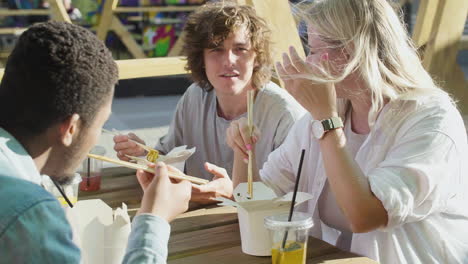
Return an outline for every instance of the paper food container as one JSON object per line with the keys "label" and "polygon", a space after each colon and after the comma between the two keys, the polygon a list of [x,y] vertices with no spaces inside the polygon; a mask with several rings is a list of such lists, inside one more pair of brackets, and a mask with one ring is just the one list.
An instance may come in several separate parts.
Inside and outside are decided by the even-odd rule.
{"label": "paper food container", "polygon": [[[233,193],[236,202],[225,198],[216,199],[222,202],[220,205],[224,205],[233,206],[238,208],[238,217],[240,229],[242,251],[247,254],[257,256],[271,256],[271,242],[268,230],[264,226],[264,218],[268,216],[289,212],[292,199],[293,191],[281,197],[277,197],[273,191],[264,184],[260,182],[253,182],[253,199],[249,199],[247,193],[247,183],[242,183],[237,186]],[[309,193],[298,192],[296,198],[296,206],[312,198]]]}
{"label": "paper food container", "polygon": [[67,214],[75,236],[78,236],[78,239],[74,238],[81,250],[82,256],[82,263],[89,264],[99,263],[108,264],[121,263],[125,253],[128,239],[131,229],[131,224],[126,205],[122,203],[122,208],[115,209],[115,211],[100,199],[79,201]]}
{"label": "paper food container", "polygon": [[[181,171],[185,170],[184,169],[185,161],[189,158],[195,153],[196,149],[196,147],[190,148],[192,149],[187,149],[187,145],[182,145],[184,146],[179,146],[174,148],[169,152],[165,155],[159,155],[158,159],[155,161],[159,162],[159,161],[175,167]],[[144,165],[148,165],[148,160],[143,155],[142,157],[128,156],[129,157],[134,160],[139,164]]]}

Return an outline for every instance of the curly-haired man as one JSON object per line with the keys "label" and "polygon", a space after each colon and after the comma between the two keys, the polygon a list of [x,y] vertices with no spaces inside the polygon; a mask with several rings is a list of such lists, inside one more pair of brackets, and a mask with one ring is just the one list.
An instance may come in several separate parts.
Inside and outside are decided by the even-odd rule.
{"label": "curly-haired man", "polygon": [[[225,142],[228,126],[238,124],[237,120],[245,118],[247,109],[247,90],[255,90],[255,96],[253,120],[262,137],[256,145],[256,164],[261,168],[269,153],[276,149],[284,140],[294,122],[302,117],[304,110],[287,92],[270,81],[272,67],[270,31],[264,20],[257,15],[252,7],[223,2],[204,5],[189,16],[185,29],[184,50],[187,56],[187,67],[194,82],[185,93],[179,102],[167,135],[159,140],[156,148],[165,154],[175,147],[182,145],[196,147],[197,151],[185,164],[187,174],[214,180],[201,188],[194,186],[192,194],[192,201],[207,202],[218,196],[230,197],[232,192],[232,184],[227,173],[231,173],[233,166],[233,151]],[[118,157],[123,160],[129,160],[125,155],[143,155],[145,151],[127,138],[142,141],[133,134],[113,137]],[[227,172],[214,169],[212,164],[226,168]]]}
{"label": "curly-haired man", "polygon": [[[44,173],[58,183],[65,183],[73,178],[75,170],[98,139],[103,125],[110,114],[114,87],[118,79],[118,69],[110,53],[102,42],[88,30],[78,26],[61,22],[48,22],[35,25],[23,33],[8,60],[0,87],[0,248],[1,255],[0,263],[80,263],[80,251],[73,242],[71,228],[57,199],[40,186]],[[157,164],[155,175],[139,172],[137,176],[144,193],[138,215],[134,218],[124,263],[166,263],[167,245],[170,229],[167,222],[188,208],[191,187],[188,182],[172,183],[168,177],[166,165]]]}

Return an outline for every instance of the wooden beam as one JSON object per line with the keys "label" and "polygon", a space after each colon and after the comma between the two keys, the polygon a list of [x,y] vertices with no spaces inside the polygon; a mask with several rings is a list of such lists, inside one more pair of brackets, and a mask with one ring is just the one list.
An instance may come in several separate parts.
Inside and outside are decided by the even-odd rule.
{"label": "wooden beam", "polygon": [[49,0],[50,7],[52,15],[52,18],[57,21],[66,22],[71,23],[71,20],[65,8],[62,0]]}
{"label": "wooden beam", "polygon": [[428,42],[431,36],[434,25],[434,21],[438,8],[439,0],[424,0],[420,2],[416,22],[412,37],[414,42],[418,48],[423,46]]}
{"label": "wooden beam", "polygon": [[[299,55],[303,58],[305,58],[305,53],[302,44],[292,12],[290,5],[288,0],[264,1],[266,0],[238,0],[253,6],[259,16],[266,20],[267,24],[272,32],[272,55],[274,62],[278,61],[282,61],[282,52],[288,52],[290,46],[295,47]],[[284,87],[283,81],[276,79],[272,79],[281,86]]]}
{"label": "wooden beam", "polygon": [[142,6],[138,7],[116,7],[114,10],[115,13],[126,13],[145,12],[188,12],[196,10],[199,6],[145,6]]}
{"label": "wooden beam", "polygon": [[468,50],[468,35],[463,35],[461,38],[459,46],[459,50]]}
{"label": "wooden beam", "polygon": [[[444,83],[441,84],[443,88],[451,94],[457,101],[457,105],[462,114],[463,115],[468,116],[468,84],[465,78],[465,74],[459,65],[455,64],[453,67],[452,74],[448,75],[448,79],[444,79]],[[468,127],[467,130],[468,133]]]}
{"label": "wooden beam", "polygon": [[252,0],[237,0],[236,2],[240,5],[251,5],[251,6],[253,5]]}
{"label": "wooden beam", "polygon": [[298,52],[300,56],[304,58],[305,54],[297,28],[288,0],[265,1],[263,0],[245,0],[248,2],[250,1],[255,9],[258,15],[265,19],[272,32],[272,39],[273,45],[272,45],[274,61],[280,61],[283,52],[288,52],[289,46],[294,46]]}
{"label": "wooden beam", "polygon": [[446,66],[453,66],[456,60],[456,56],[458,52],[460,40],[463,33],[466,17],[468,10],[468,1],[459,2],[448,0],[439,0],[439,10],[434,19],[434,25],[431,39],[425,51],[423,63],[427,70],[436,75],[443,80],[447,78],[441,78],[451,73],[453,69]]}
{"label": "wooden beam", "polygon": [[110,29],[114,15],[113,13],[118,4],[118,0],[106,0],[104,5],[102,9],[101,17],[99,21],[99,25],[96,33],[98,38],[104,41],[106,38],[109,29]]}
{"label": "wooden beam", "polygon": [[174,45],[171,49],[168,54],[168,57],[179,56],[181,56],[183,48],[185,35],[186,35],[185,31],[182,31],[176,41]]}
{"label": "wooden beam", "polygon": [[39,15],[48,15],[50,14],[50,10],[48,9],[0,9],[0,16],[20,16]]}
{"label": "wooden beam", "polygon": [[[453,95],[459,102],[459,107],[463,114],[468,114],[468,87],[462,71],[456,60],[457,54],[460,47],[460,40],[463,33],[465,23],[468,10],[468,1],[438,0],[437,11],[432,22],[432,30],[427,29],[426,33],[422,34],[420,40],[427,40],[424,56],[423,64],[426,69],[444,89]],[[421,23],[425,23],[425,21],[418,21]]]}
{"label": "wooden beam", "polygon": [[104,5],[102,12],[101,18],[96,32],[98,38],[105,42],[107,34],[109,30],[113,30],[122,41],[129,51],[134,58],[147,58],[141,47],[135,40],[125,26],[121,23],[119,19],[114,13],[117,7],[118,0],[107,0]]}
{"label": "wooden beam", "polygon": [[184,57],[162,57],[160,58],[134,59],[126,60],[120,60],[116,61],[119,68],[119,79],[126,79],[147,77],[158,76],[177,75],[182,74],[187,74],[187,71],[185,70],[186,60]]}
{"label": "wooden beam", "polygon": [[113,15],[112,20],[111,29],[117,34],[134,58],[140,59],[141,58],[146,58],[146,56],[141,47],[135,40],[131,34],[120,21],[118,17],[114,16]]}
{"label": "wooden beam", "polygon": [[16,27],[18,28],[0,28],[0,34],[8,34],[19,35],[23,33],[23,32],[27,30],[27,28],[20,28]]}
{"label": "wooden beam", "polygon": [[[185,69],[186,61],[185,57],[163,57],[159,58],[136,59],[124,60],[116,60],[119,70],[119,79],[127,79],[149,77],[176,75],[186,74],[188,73]],[[0,68],[0,81],[3,76],[4,72],[4,68]]]}

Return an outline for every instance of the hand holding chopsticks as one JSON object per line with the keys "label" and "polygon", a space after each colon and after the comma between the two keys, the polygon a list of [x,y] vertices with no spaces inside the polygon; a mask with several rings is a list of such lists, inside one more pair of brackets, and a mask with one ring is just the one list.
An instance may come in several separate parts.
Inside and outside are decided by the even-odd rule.
{"label": "hand holding chopsticks", "polygon": [[117,155],[120,160],[126,161],[130,160],[127,155],[134,156],[146,156],[146,159],[150,162],[155,162],[164,155],[160,155],[158,151],[152,148],[145,145],[143,140],[142,140],[135,135],[131,133],[127,135],[123,135],[116,130],[109,131],[111,130],[102,129],[103,132],[111,134],[115,136],[113,139],[115,143],[114,148],[117,152]]}
{"label": "hand holding chopsticks", "polygon": [[168,222],[172,220],[178,215],[188,209],[188,205],[191,195],[191,190],[192,184],[186,181],[174,182],[169,179],[171,173],[177,172],[176,170],[164,164],[160,164],[156,166],[152,163],[151,168],[155,170],[155,173],[151,173],[139,171],[137,173],[137,179],[144,192],[140,208],[137,213],[138,214],[148,213],[156,215],[164,219]]}
{"label": "hand holding chopsticks", "polygon": [[[103,156],[91,154],[88,154],[88,157],[112,163],[136,170],[140,169],[147,172],[151,173],[155,173],[154,169],[146,165],[137,164],[119,160]],[[174,179],[181,180],[187,180],[193,183],[198,184],[204,184],[208,183],[208,180],[203,179],[186,175],[179,171],[173,172],[174,171],[169,171],[169,177]]]}

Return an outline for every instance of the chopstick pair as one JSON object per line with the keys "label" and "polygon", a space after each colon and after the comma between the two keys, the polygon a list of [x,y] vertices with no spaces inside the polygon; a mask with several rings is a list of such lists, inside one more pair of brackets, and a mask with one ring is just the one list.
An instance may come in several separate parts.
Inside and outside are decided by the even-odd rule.
{"label": "chopstick pair", "polygon": [[[250,137],[252,137],[254,128],[253,123],[253,112],[254,94],[254,90],[250,90],[248,91],[247,92],[247,113],[248,125]],[[253,199],[253,160],[252,149],[248,150],[248,173],[247,171],[248,177],[248,185],[247,192],[250,198]]]}
{"label": "chopstick pair", "polygon": [[[150,173],[154,173],[156,171],[152,168],[147,166],[129,162],[118,160],[103,156],[92,154],[88,154],[88,157],[112,163],[136,170],[140,169]],[[195,184],[203,185],[209,182],[208,180],[202,179],[199,178],[186,175],[180,172],[176,173],[169,171],[168,172],[169,177],[174,179],[181,180],[187,180]]]}

